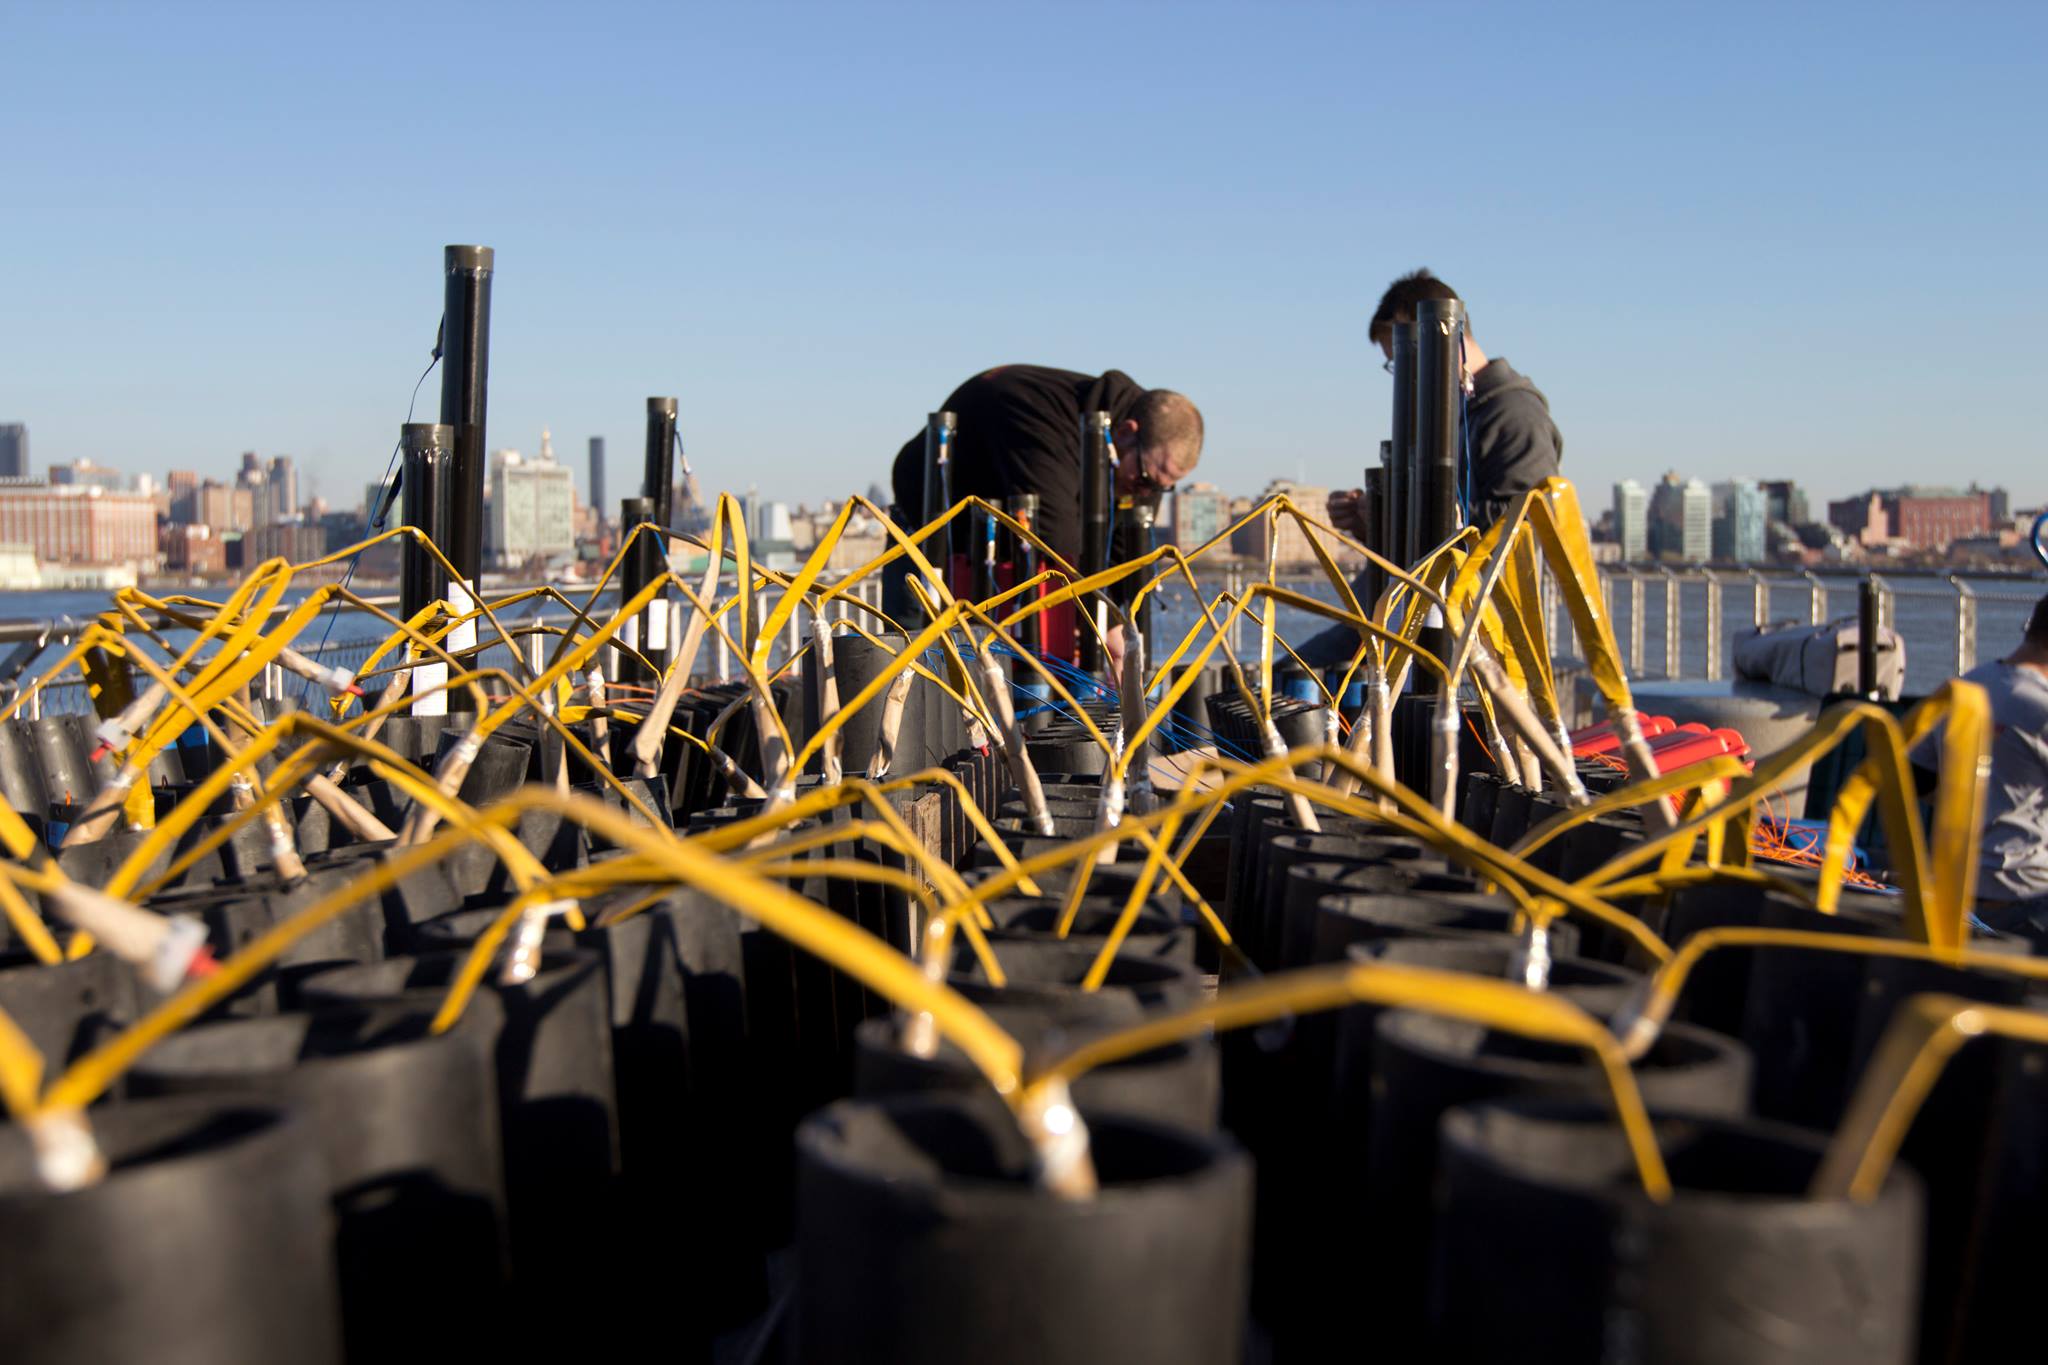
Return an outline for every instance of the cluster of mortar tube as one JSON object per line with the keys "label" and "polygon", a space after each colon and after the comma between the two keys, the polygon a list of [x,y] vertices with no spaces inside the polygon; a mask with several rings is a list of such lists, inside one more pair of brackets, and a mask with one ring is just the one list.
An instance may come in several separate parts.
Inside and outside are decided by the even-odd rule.
{"label": "cluster of mortar tube", "polygon": [[[677,401],[649,398],[644,496],[623,503],[624,544],[583,606],[545,588],[576,615],[546,662],[528,661],[496,614],[535,593],[491,603],[478,591],[493,251],[453,245],[444,254],[441,421],[406,425],[400,436],[407,524],[305,565],[263,564],[222,604],[118,591],[114,611],[66,642],[61,660],[0,710],[1,722],[73,665],[101,679],[149,678],[101,720],[97,746],[121,764],[65,836],[66,847],[104,834],[121,818],[148,829],[148,763],[188,725],[202,725],[222,761],[99,889],[73,883],[17,814],[0,809],[0,910],[43,961],[102,948],[127,960],[170,999],[42,1088],[41,1058],[0,1015],[0,1100],[29,1128],[51,1185],[74,1188],[103,1174],[84,1111],[150,1043],[208,1010],[326,920],[467,840],[483,840],[505,861],[518,893],[452,987],[435,1027],[449,1028],[495,953],[516,980],[552,917],[581,924],[576,887],[613,877],[692,884],[859,979],[905,1011],[904,1045],[925,1052],[950,1037],[1010,1103],[1053,1194],[1086,1199],[1096,1188],[1085,1128],[1066,1088],[1085,1069],[1196,1034],[1365,1001],[1430,1010],[1587,1049],[1602,1067],[1646,1192],[1671,1190],[1626,1063],[1652,1040],[1691,963],[1606,899],[1682,883],[1703,848],[1707,876],[1763,877],[1721,853],[1786,770],[1861,732],[1870,750],[1830,825],[1817,903],[1831,909],[1861,813],[1875,804],[1901,862],[1912,950],[1958,960],[1972,892],[1983,765],[1945,764],[1931,840],[1911,802],[1905,747],[1945,724],[1951,752],[1984,751],[1991,732],[1982,690],[1952,683],[1902,721],[1873,706],[1832,712],[1809,738],[1745,776],[1713,763],[1657,777],[1594,581],[1576,496],[1562,479],[1533,491],[1484,536],[1459,526],[1457,408],[1463,316],[1455,301],[1426,301],[1394,334],[1393,438],[1366,481],[1367,543],[1359,545],[1280,497],[1250,515],[1298,521],[1333,588],[1334,607],[1263,581],[1204,599],[1191,567],[1245,522],[1188,551],[1168,546],[1111,566],[1116,457],[1108,413],[1083,414],[1082,563],[1069,566],[1034,534],[1035,502],[952,497],[953,414],[928,421],[923,524],[908,533],[858,497],[797,576],[753,564],[736,502],[721,495],[707,540],[670,529]],[[1230,951],[1227,932],[1178,866],[1230,797],[1260,784],[1278,788],[1305,829],[1321,809],[1373,819],[1426,841],[1521,904],[1528,934],[1513,983],[1384,966],[1307,969],[1228,988],[1214,1003],[1121,1031],[1026,1073],[1018,1046],[944,983],[956,931],[996,976],[979,929],[986,901],[1071,864],[1063,927],[1070,926],[1093,867],[1128,839],[1147,851],[1140,876],[1088,979],[1095,986],[1157,879],[1179,887]],[[908,691],[920,674],[954,698],[1001,755],[1037,829],[1051,833],[1050,814],[1009,697],[1012,688],[1059,701],[1109,755],[1095,834],[1023,862],[994,838],[1001,869],[974,889],[918,847],[887,803],[891,788],[948,781],[985,838],[993,833],[957,778],[940,770],[890,778]],[[279,803],[300,787],[361,841],[396,841],[392,860],[216,963],[197,922],[144,909],[143,869],[224,796],[233,813],[157,877],[160,886],[258,819],[282,881],[304,877]],[[850,827],[894,845],[943,891],[914,962],[754,871],[784,825],[853,801],[875,815]],[[2034,1027],[1996,1010],[1935,1001],[1893,1028],[1815,1187],[1817,1196],[1874,1194],[1929,1072],[1961,1037]],[[766,799],[763,813],[706,835],[678,839],[565,787],[571,753],[651,820],[637,796],[568,729],[573,717],[604,744],[614,723],[629,728],[633,775],[656,779],[665,739],[697,744],[738,794]],[[1362,673],[1367,701],[1347,740],[1288,751],[1271,717],[1276,612],[1286,604],[1356,628],[1361,644],[1326,705]],[[1539,560],[1551,570],[1623,743],[1634,784],[1592,802],[1573,770],[1532,589]],[[1547,924],[1563,913],[1607,923],[1664,966],[1615,1035],[1546,991]],[[1469,673],[1502,777],[1563,792],[1569,808],[1510,851],[1450,823],[1458,700]],[[1261,759],[1199,758],[1180,793],[1151,792],[1146,743],[1216,651],[1264,735]],[[456,796],[487,736],[527,709],[564,742],[556,778],[479,812]],[[1126,643],[1114,733],[1105,735],[1042,660],[1046,611],[1072,605],[1083,663],[1099,671],[1109,630]],[[1525,855],[1574,823],[1633,806],[1652,837],[1574,884],[1543,874]],[[550,809],[627,850],[628,858],[576,879],[550,876],[507,828],[529,809]],[[286,605],[291,576],[399,538],[403,604],[397,618],[334,585]],[[908,640],[891,670],[853,698],[839,697],[832,662],[835,600]],[[354,676],[314,663],[291,644],[330,602],[371,610],[393,630]],[[1427,796],[1394,781],[1391,709],[1420,661],[1437,698]],[[669,725],[707,640],[739,663],[746,686],[702,738]],[[385,718],[472,709],[476,722],[428,774],[375,742]],[[796,751],[772,703],[771,680],[808,655],[826,699],[819,733]],[[274,664],[320,687],[332,716],[257,721],[248,681]],[[1200,619],[1147,677],[1149,593],[1176,577],[1192,590]],[[895,558],[910,560],[926,627],[893,620],[851,590]],[[415,802],[404,828],[394,833],[340,785],[351,761],[366,761]],[[889,551],[827,586],[821,568],[856,509],[881,519]],[[864,776],[843,774],[837,735],[846,717],[868,704],[882,707],[881,743]],[[974,601],[955,600],[946,579],[960,519],[981,533]],[[765,768],[748,774],[715,741],[744,709],[756,725]],[[767,648],[801,603],[813,610],[811,639],[771,674]],[[694,589],[667,567],[672,541],[708,551],[707,573]],[[1262,627],[1257,688],[1231,643],[1246,613]],[[1328,554],[1334,544],[1365,554],[1370,569],[1362,602]],[[61,948],[22,897],[28,889],[75,935]],[[994,593],[996,537],[1005,537],[1017,585]],[[815,757],[831,785],[799,797],[793,777]],[[514,671],[476,666],[481,649],[508,646]],[[600,623],[592,609],[616,576],[619,609]],[[669,638],[668,594],[687,604],[687,625]],[[617,683],[644,684],[652,700],[622,706]],[[728,562],[737,570],[734,600],[715,598]],[[197,633],[182,650],[163,639],[167,626]],[[928,647],[944,653],[943,678],[920,663]]]}

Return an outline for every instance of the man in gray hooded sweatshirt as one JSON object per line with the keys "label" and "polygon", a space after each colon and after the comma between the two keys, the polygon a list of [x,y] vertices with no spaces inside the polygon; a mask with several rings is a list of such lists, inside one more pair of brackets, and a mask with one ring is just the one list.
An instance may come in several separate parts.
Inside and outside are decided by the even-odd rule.
{"label": "man in gray hooded sweatshirt", "polygon": [[[1463,350],[1464,372],[1471,385],[1466,409],[1471,455],[1470,504],[1474,523],[1483,530],[1508,511],[1516,497],[1558,473],[1563,443],[1542,392],[1502,358],[1488,358],[1471,334],[1469,315]],[[1370,323],[1369,336],[1385,355],[1387,369],[1392,369],[1392,328],[1398,322],[1413,322],[1421,300],[1459,298],[1455,291],[1425,268],[1395,280],[1384,293]],[[1336,625],[1311,638],[1298,652],[1311,665],[1344,663],[1358,645],[1357,633],[1348,626]],[[1359,514],[1360,489],[1332,492],[1327,509],[1332,524],[1361,540],[1366,533]]]}

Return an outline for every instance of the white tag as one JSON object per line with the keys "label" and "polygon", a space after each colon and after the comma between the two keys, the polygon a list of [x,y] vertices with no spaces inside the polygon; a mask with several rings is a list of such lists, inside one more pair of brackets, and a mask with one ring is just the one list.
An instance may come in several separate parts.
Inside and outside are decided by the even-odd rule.
{"label": "white tag", "polygon": [[[446,647],[451,654],[460,655],[462,651],[474,647],[477,641],[477,623],[473,618],[453,628],[448,637]],[[447,598],[456,615],[460,616],[476,610],[476,600],[463,584],[452,582],[449,586]]]}
{"label": "white tag", "polygon": [[412,706],[412,714],[416,716],[438,716],[447,714],[447,699],[444,685],[449,675],[447,665],[439,662],[419,665],[412,670],[412,683],[415,699]]}

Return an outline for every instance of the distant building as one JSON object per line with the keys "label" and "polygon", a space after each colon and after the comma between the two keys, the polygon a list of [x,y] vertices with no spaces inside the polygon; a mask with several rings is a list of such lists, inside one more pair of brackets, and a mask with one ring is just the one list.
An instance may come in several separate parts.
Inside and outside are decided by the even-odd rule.
{"label": "distant building", "polygon": [[1882,494],[1892,537],[1916,549],[1945,550],[1956,539],[1986,534],[1996,526],[1991,514],[1991,495],[1986,492],[1909,486]]}
{"label": "distant building", "polygon": [[193,492],[191,514],[185,519],[209,525],[218,533],[248,531],[254,523],[254,493],[246,487],[223,484],[208,478]]}
{"label": "distant building", "polygon": [[1792,480],[1768,480],[1761,483],[1766,503],[1766,515],[1769,521],[1794,526],[1806,524],[1810,521],[1807,494]]}
{"label": "distant building", "polygon": [[1212,484],[1198,481],[1173,493],[1172,533],[1175,544],[1185,553],[1191,553],[1221,533],[1229,524],[1229,497]]}
{"label": "distant building", "polygon": [[1882,494],[1873,491],[1846,499],[1832,500],[1828,503],[1827,525],[1855,543],[1867,547],[1879,546],[1891,538],[1892,530],[1889,515]]}
{"label": "distant building", "polygon": [[97,487],[110,492],[128,491],[129,479],[122,471],[80,459],[64,465],[52,465],[48,472],[48,483],[54,487]]}
{"label": "distant building", "polygon": [[0,544],[27,545],[45,563],[82,564],[154,564],[158,552],[155,503],[149,497],[109,492],[96,486],[51,486],[35,484],[0,485]]}
{"label": "distant building", "polygon": [[1649,511],[1648,550],[1653,557],[1692,563],[1705,563],[1711,556],[1712,499],[1709,488],[1701,480],[1684,478],[1674,472],[1666,474],[1651,496]]}
{"label": "distant building", "polygon": [[606,497],[605,437],[590,437],[588,457],[589,502],[601,522],[607,515],[609,507]]}
{"label": "distant building", "polygon": [[1768,517],[1767,512],[1768,500],[1762,486],[1751,480],[1737,479],[1715,484],[1712,489],[1712,553],[1715,560],[1738,563],[1756,563],[1766,559]]}
{"label": "distant building", "polygon": [[279,520],[253,529],[244,537],[243,554],[245,566],[281,558],[293,564],[302,564],[319,558],[327,552],[327,535],[324,527],[316,523]]}
{"label": "distant building", "polygon": [[0,423],[0,480],[17,480],[30,478],[28,427],[23,423]]}
{"label": "distant building", "polygon": [[[1314,552],[1300,523],[1290,516],[1275,517],[1269,514],[1243,527],[1232,539],[1233,551],[1260,560],[1270,559],[1277,566],[1298,567],[1316,562]],[[1277,479],[1269,483],[1256,501],[1249,504],[1245,511],[1276,496],[1285,495],[1301,510],[1319,516],[1327,501],[1329,489],[1299,484],[1287,479]]]}
{"label": "distant building", "polygon": [[791,510],[787,504],[780,501],[757,502],[757,520],[750,529],[750,534],[763,544],[788,545],[793,544],[794,532]]}
{"label": "distant building", "polygon": [[496,451],[490,477],[490,503],[486,520],[485,550],[499,567],[514,568],[534,558],[566,557],[574,553],[574,472],[555,461],[549,433],[543,429],[540,455],[529,461],[513,450]]}
{"label": "distant building", "polygon": [[761,497],[757,486],[750,485],[745,494],[740,497],[739,502],[743,522],[749,536],[757,536],[760,522]]}
{"label": "distant building", "polygon": [[1648,529],[1649,493],[1640,483],[1632,479],[1625,479],[1613,485],[1613,520],[1614,538],[1620,549],[1620,558],[1625,561],[1638,561],[1648,557]]}
{"label": "distant building", "polygon": [[172,573],[199,575],[216,575],[226,571],[225,541],[209,526],[202,524],[174,524],[164,528],[159,541],[165,570]]}
{"label": "distant building", "polygon": [[280,455],[270,461],[266,481],[269,515],[267,519],[273,521],[284,521],[297,515],[300,510],[297,479],[293,459],[289,456]]}

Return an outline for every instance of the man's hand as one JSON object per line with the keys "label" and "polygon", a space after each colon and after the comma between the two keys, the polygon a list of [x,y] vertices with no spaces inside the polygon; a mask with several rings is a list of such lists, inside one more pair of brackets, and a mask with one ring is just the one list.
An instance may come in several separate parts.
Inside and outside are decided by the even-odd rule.
{"label": "man's hand", "polygon": [[1104,633],[1105,664],[1104,681],[1111,690],[1117,690],[1121,688],[1123,658],[1125,651],[1125,644],[1121,627],[1112,619],[1110,626]]}
{"label": "man's hand", "polygon": [[1340,531],[1362,541],[1369,533],[1363,522],[1360,511],[1363,489],[1333,491],[1328,497],[1326,507],[1329,520]]}

